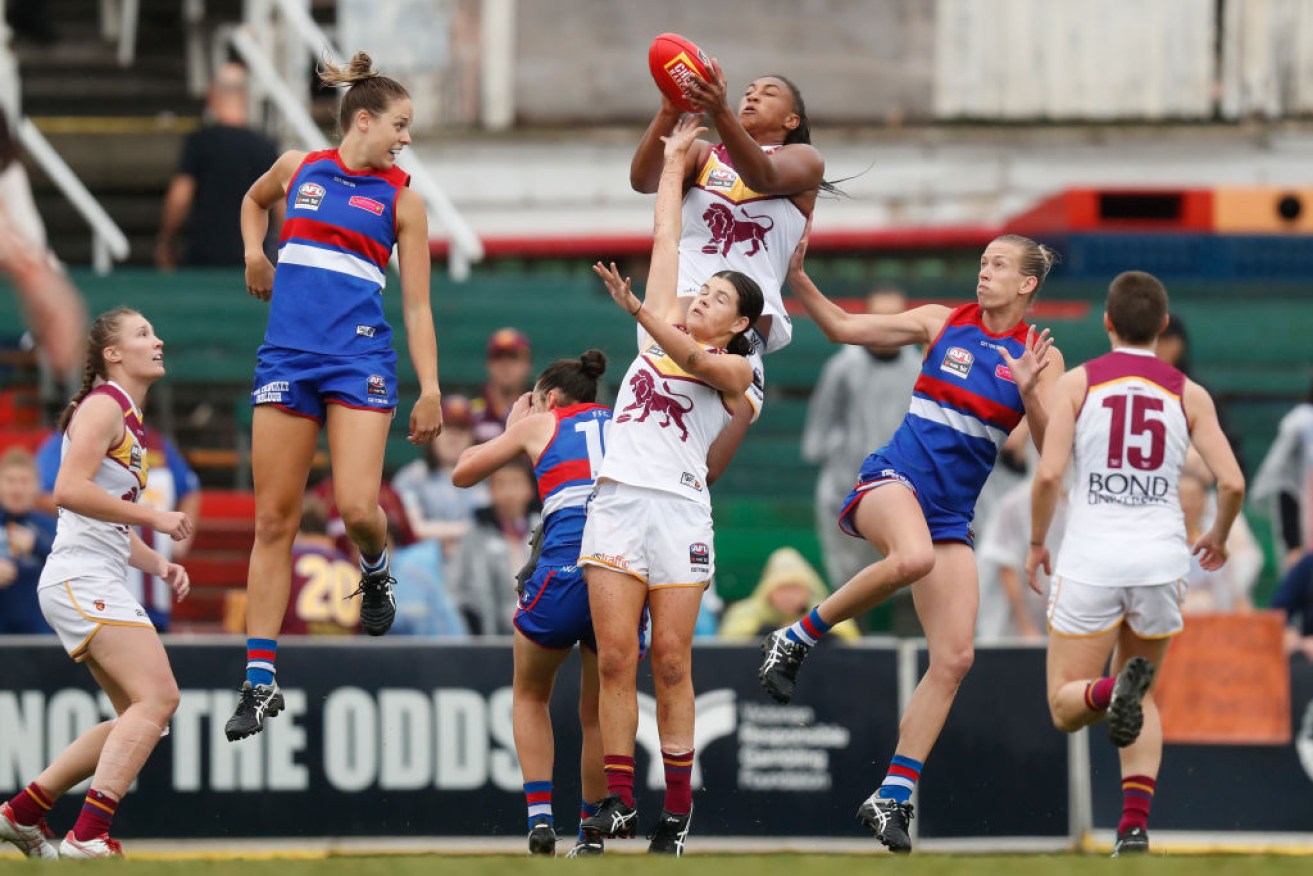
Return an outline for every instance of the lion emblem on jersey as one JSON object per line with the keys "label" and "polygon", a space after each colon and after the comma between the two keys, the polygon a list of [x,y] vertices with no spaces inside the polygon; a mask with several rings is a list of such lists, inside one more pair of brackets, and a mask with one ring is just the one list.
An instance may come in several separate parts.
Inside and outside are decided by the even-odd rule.
{"label": "lion emblem on jersey", "polygon": [[741,218],[735,216],[730,208],[722,204],[711,204],[702,217],[711,233],[711,238],[702,247],[702,252],[708,254],[719,253],[724,257],[736,243],[746,243],[752,246],[744,255],[752,256],[763,250],[768,250],[766,235],[773,227],[773,220],[767,216],[752,216],[744,211]]}
{"label": "lion emblem on jersey", "polygon": [[[643,422],[653,413],[663,414],[665,418],[659,425],[663,428],[673,425],[680,430],[680,441],[687,441],[689,433],[684,423],[684,415],[694,409],[691,398],[675,392],[663,381],[661,386],[666,395],[657,389],[656,382],[651,373],[646,370],[639,370],[630,381],[630,387],[634,394],[635,401],[624,408],[620,416],[615,418],[615,422],[622,423],[632,419],[636,422]],[[635,417],[627,412],[640,409],[642,413]]]}

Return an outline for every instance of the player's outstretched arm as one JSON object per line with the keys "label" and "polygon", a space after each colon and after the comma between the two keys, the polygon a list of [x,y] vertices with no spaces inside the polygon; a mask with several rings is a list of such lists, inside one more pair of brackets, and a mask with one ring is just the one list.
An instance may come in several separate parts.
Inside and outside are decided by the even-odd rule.
{"label": "player's outstretched arm", "polygon": [[[681,110],[662,92],[660,108],[642,137],[631,161],[630,182],[634,191],[650,195],[657,191],[665,161],[663,138],[680,119]],[[692,145],[685,157],[683,178],[685,185],[705,160],[711,147],[709,143],[699,140]]]}
{"label": "player's outstretched arm", "polygon": [[926,305],[898,314],[859,314],[849,313],[827,298],[805,272],[805,255],[812,225],[810,219],[790,261],[787,278],[789,288],[829,340],[838,343],[889,347],[913,344],[929,344],[942,328],[951,310],[943,305]]}
{"label": "player's outstretched arm", "polygon": [[1216,479],[1217,495],[1217,513],[1212,527],[1193,545],[1193,552],[1200,556],[1200,566],[1209,571],[1222,567],[1227,558],[1226,543],[1233,525],[1242,508],[1245,492],[1245,480],[1230,444],[1221,428],[1213,400],[1205,389],[1193,381],[1187,381],[1183,398],[1192,443]]}

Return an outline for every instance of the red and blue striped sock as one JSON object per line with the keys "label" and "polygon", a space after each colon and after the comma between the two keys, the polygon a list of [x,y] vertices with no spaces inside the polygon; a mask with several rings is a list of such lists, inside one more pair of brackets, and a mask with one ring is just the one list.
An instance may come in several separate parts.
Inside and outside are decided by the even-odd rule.
{"label": "red and blue striped sock", "polygon": [[691,812],[691,773],[694,760],[694,753],[692,749],[681,753],[662,752],[666,785],[664,809],[673,814],[683,815]]}
{"label": "red and blue striped sock", "polygon": [[909,801],[923,768],[923,762],[901,755],[894,755],[887,773],[877,793],[881,797],[891,799],[899,803],[905,803]]}
{"label": "red and blue striped sock", "polygon": [[20,826],[31,826],[37,824],[47,813],[53,805],[53,801],[45,791],[33,782],[9,801],[10,808],[14,819]]}
{"label": "red and blue striped sock", "polygon": [[360,567],[363,575],[376,575],[387,571],[389,567],[390,561],[388,550],[385,546],[380,553],[372,557],[367,555],[362,550],[360,554]]}
{"label": "red and blue striped sock", "polygon": [[273,684],[276,672],[275,664],[277,649],[277,643],[275,639],[247,638],[247,657],[246,678],[253,686],[258,685],[268,686]]}
{"label": "red and blue striped sock", "polygon": [[526,782],[523,786],[527,805],[528,823],[530,831],[536,823],[544,821],[549,825],[554,826],[551,800],[552,794],[552,781],[538,781],[536,782]]}
{"label": "red and blue striped sock", "polygon": [[791,640],[807,647],[813,646],[831,630],[832,625],[823,620],[819,613],[819,606],[811,610],[807,615],[790,626],[785,632],[785,636]]}
{"label": "red and blue striped sock", "polygon": [[82,810],[73,828],[74,838],[81,843],[98,837],[108,835],[112,821],[120,802],[93,788],[87,792]]}
{"label": "red and blue striped sock", "polygon": [[585,841],[585,836],[582,827],[582,822],[586,819],[597,814],[600,808],[600,802],[591,803],[585,800],[581,800],[579,814],[579,818],[581,825],[578,834],[578,841]]}
{"label": "red and blue striped sock", "polygon": [[1147,822],[1156,788],[1156,779],[1139,774],[1122,778],[1123,804],[1123,814],[1117,830],[1120,835],[1132,827],[1139,827],[1147,832]]}
{"label": "red and blue striped sock", "polygon": [[1090,711],[1099,712],[1106,711],[1109,706],[1116,678],[1105,677],[1091,681],[1087,684],[1084,694],[1085,705]]}
{"label": "red and blue striped sock", "polygon": [[630,807],[634,806],[633,786],[634,782],[634,760],[633,756],[613,755],[604,755],[604,768],[607,780],[608,792],[619,796],[621,802]]}

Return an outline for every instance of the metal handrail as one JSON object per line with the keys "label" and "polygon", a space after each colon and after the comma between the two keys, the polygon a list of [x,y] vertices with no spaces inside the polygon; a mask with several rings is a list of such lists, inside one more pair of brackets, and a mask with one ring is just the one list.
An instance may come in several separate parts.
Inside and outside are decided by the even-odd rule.
{"label": "metal handrail", "polygon": [[93,236],[93,266],[98,274],[107,274],[112,267],[111,260],[123,261],[129,257],[129,244],[126,236],[54,148],[26,116],[17,125],[17,136],[25,151],[42,169],[71,203],[91,228]]}

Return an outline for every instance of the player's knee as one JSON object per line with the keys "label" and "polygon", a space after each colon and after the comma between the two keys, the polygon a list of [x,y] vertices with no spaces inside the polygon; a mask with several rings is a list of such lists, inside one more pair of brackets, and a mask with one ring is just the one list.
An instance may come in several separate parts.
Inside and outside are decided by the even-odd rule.
{"label": "player's knee", "polygon": [[690,674],[690,656],[681,649],[675,648],[663,649],[659,654],[655,647],[651,656],[654,681],[657,685],[669,688],[678,686],[686,682]]}
{"label": "player's knee", "polygon": [[960,682],[970,670],[974,662],[974,646],[969,642],[947,650],[942,654],[931,654],[931,666],[956,683]]}
{"label": "player's knee", "polygon": [[928,545],[900,550],[893,553],[890,558],[894,561],[896,573],[899,581],[910,583],[918,580],[928,574],[933,568],[935,559],[932,545]]}
{"label": "player's knee", "polygon": [[599,647],[598,662],[598,670],[599,678],[603,684],[634,683],[637,666],[637,646],[631,648],[624,645],[618,645],[611,648]]}
{"label": "player's knee", "polygon": [[280,510],[260,512],[257,513],[255,524],[255,540],[260,543],[273,543],[290,542],[295,536],[297,526],[294,513]]}
{"label": "player's knee", "polygon": [[143,703],[153,718],[162,724],[166,724],[172,718],[180,703],[180,692],[175,680],[170,678],[167,683],[161,683],[148,694]]}
{"label": "player's knee", "polygon": [[338,513],[344,525],[349,533],[354,533],[370,528],[375,522],[379,513],[379,507],[376,502],[350,500],[338,505]]}

